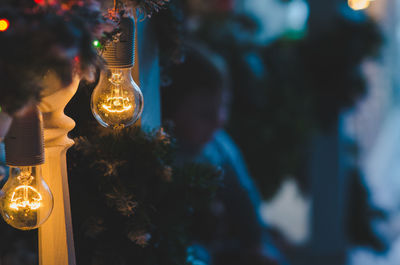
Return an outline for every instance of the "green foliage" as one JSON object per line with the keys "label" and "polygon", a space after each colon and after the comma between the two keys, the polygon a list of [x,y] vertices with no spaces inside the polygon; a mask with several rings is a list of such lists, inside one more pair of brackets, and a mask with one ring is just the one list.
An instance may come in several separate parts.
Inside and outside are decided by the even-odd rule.
{"label": "green foliage", "polygon": [[[72,82],[72,76],[77,73],[89,79],[93,78],[93,68],[103,66],[103,61],[92,44],[94,40],[100,40],[103,47],[108,42],[118,38],[118,19],[113,20],[103,14],[107,10],[101,10],[98,2],[94,0],[45,0],[36,2],[32,0],[4,0],[0,5],[0,18],[6,18],[11,22],[8,30],[0,33],[0,77],[2,81],[0,103],[1,109],[9,114],[13,114],[31,100],[39,100],[43,86],[42,81],[45,74],[52,70],[59,77],[65,87]],[[117,0],[124,7],[120,13],[130,13],[130,7],[135,8],[146,17],[165,8],[168,0]]]}
{"label": "green foliage", "polygon": [[38,100],[42,89],[43,76],[52,70],[66,86],[72,82],[72,77],[75,73],[86,74],[91,67],[100,65],[100,61],[96,51],[92,46],[92,41],[103,33],[106,22],[101,13],[95,6],[88,4],[79,5],[74,3],[64,9],[57,5],[51,6],[33,5],[34,1],[8,1],[0,6],[0,17],[10,21],[9,30],[0,33],[0,77],[2,84],[0,91],[0,105],[4,111],[12,114],[23,106],[30,100]]}
{"label": "green foliage", "polygon": [[191,241],[189,230],[193,222],[193,216],[196,211],[208,206],[218,186],[220,173],[211,166],[193,164],[178,168],[173,165],[174,155],[174,148],[170,138],[162,132],[145,133],[136,127],[115,133],[106,132],[84,138],[76,138],[76,145],[69,153],[68,157],[73,221],[78,262],[80,264],[140,264],[144,265],[185,264],[187,259],[187,249]]}
{"label": "green foliage", "polygon": [[185,36],[184,23],[185,19],[184,17],[182,0],[174,0],[164,9],[160,11],[157,15],[153,17],[152,22],[153,22],[157,40],[160,51],[161,80],[161,82],[166,83],[170,82],[169,70],[172,65],[182,63],[184,56],[184,42]]}
{"label": "green foliage", "polygon": [[[283,180],[288,177],[294,177],[304,192],[308,187],[307,169],[308,163],[308,144],[316,131],[328,130],[336,125],[338,116],[343,109],[352,107],[366,92],[365,77],[360,69],[363,60],[377,55],[382,41],[382,36],[377,24],[371,19],[361,15],[352,17],[348,14],[338,14],[330,29],[322,32],[311,32],[302,39],[279,38],[266,46],[256,43],[254,38],[257,31],[257,22],[249,18],[230,16],[223,18],[208,17],[195,35],[200,39],[205,39],[209,46],[221,53],[227,59],[233,82],[233,109],[228,129],[241,148],[248,163],[248,167],[266,199],[271,198],[279,188]],[[352,244],[372,247],[376,250],[385,250],[385,246],[372,230],[370,221],[377,218],[383,219],[382,212],[370,206],[368,193],[355,165],[354,171],[349,176],[351,183],[348,200],[347,231]]]}
{"label": "green foliage", "polygon": [[[335,127],[340,112],[347,108],[351,108],[367,91],[365,77],[361,70],[361,63],[366,59],[376,55],[382,40],[381,34],[375,22],[368,18],[354,20],[345,16],[339,16],[335,21],[334,27],[329,31],[321,33],[311,33],[301,40],[295,41],[284,39],[277,40],[264,49],[262,55],[266,67],[267,75],[265,86],[266,101],[264,106],[256,110],[250,106],[249,114],[253,113],[261,126],[262,131],[257,139],[262,139],[265,152],[263,158],[255,158],[254,163],[249,166],[262,187],[268,187],[265,194],[273,194],[272,190],[268,190],[272,186],[278,187],[280,180],[287,176],[295,176],[303,189],[306,189],[308,184],[306,175],[308,143],[316,131],[329,130]],[[250,162],[254,156],[259,156],[260,143],[242,143],[248,154],[252,154]],[[243,126],[242,122],[246,122],[244,115],[240,116],[238,125],[233,119],[233,132],[239,131],[243,135]],[[270,175],[266,177],[263,172],[267,162]],[[256,128],[257,122],[253,120],[254,124],[249,124],[250,128]],[[251,142],[252,138],[240,137]],[[274,184],[269,186],[271,179]]]}
{"label": "green foliage", "polygon": [[205,40],[210,47],[224,56],[228,63],[232,79],[233,98],[231,119],[228,126],[229,132],[241,148],[247,161],[251,173],[256,180],[265,198],[271,198],[278,189],[283,179],[289,176],[296,177],[302,188],[306,190],[307,182],[304,170],[307,165],[307,146],[315,131],[331,129],[335,125],[340,111],[353,106],[358,99],[364,95],[366,90],[365,79],[360,69],[362,61],[367,58],[376,55],[382,41],[382,36],[376,23],[368,17],[353,17],[339,13],[331,29],[323,32],[310,32],[301,40],[278,39],[267,45],[257,42],[258,22],[252,18],[238,15],[219,17],[210,16],[203,18],[202,23],[194,34],[198,39]]}
{"label": "green foliage", "polygon": [[120,0],[123,2],[130,2],[135,4],[141,14],[146,17],[151,17],[153,13],[159,12],[166,7],[167,3],[171,1],[169,0]]}

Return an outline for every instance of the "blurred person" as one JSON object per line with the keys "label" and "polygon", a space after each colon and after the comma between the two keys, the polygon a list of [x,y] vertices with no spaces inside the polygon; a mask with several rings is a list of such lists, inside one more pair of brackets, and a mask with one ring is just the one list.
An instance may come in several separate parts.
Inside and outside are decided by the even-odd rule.
{"label": "blurred person", "polygon": [[170,83],[164,88],[162,98],[163,120],[173,122],[173,132],[176,137],[179,148],[177,163],[194,162],[209,163],[221,167],[224,172],[224,176],[221,187],[218,191],[215,199],[208,212],[198,216],[199,225],[194,232],[201,243],[205,244],[211,255],[212,264],[219,265],[243,265],[247,264],[260,265],[284,264],[282,258],[267,234],[259,213],[259,208],[261,201],[258,191],[249,175],[243,158],[239,149],[230,137],[222,128],[228,119],[230,96],[228,76],[222,59],[203,48],[196,47],[188,49],[184,63],[175,66],[170,69]]}

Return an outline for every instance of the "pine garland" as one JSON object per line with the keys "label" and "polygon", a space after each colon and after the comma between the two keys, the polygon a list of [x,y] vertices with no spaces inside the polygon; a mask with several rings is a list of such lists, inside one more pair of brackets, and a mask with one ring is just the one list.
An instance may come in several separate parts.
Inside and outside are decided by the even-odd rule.
{"label": "pine garland", "polygon": [[219,184],[220,172],[210,166],[192,164],[180,168],[173,166],[174,149],[172,140],[162,131],[146,133],[137,128],[133,128],[114,134],[107,133],[89,137],[76,139],[76,144],[68,156],[73,221],[78,263],[98,265],[129,264],[153,265],[172,264],[180,265],[186,264],[188,256],[187,249],[190,243],[189,229],[193,222],[193,215],[196,211],[208,206]]}
{"label": "pine garland", "polygon": [[169,70],[172,65],[183,63],[185,53],[184,44],[184,40],[186,36],[186,33],[184,29],[185,17],[183,11],[183,4],[181,0],[174,0],[164,9],[159,12],[153,19],[155,26],[155,31],[160,51],[160,55],[161,77],[162,85],[167,85],[170,81],[169,74]]}
{"label": "pine garland", "polygon": [[12,114],[32,99],[38,99],[41,93],[43,76],[52,70],[60,79],[65,87],[72,82],[72,76],[78,72],[82,74],[88,73],[91,67],[100,65],[100,61],[96,51],[92,46],[92,41],[108,29],[109,24],[103,17],[96,5],[89,4],[53,5],[33,5],[31,1],[19,1],[10,1],[0,6],[0,17],[7,19],[10,23],[9,30],[0,33],[0,77],[2,81],[0,103],[2,110]]}
{"label": "pine garland", "polygon": [[141,14],[145,17],[151,17],[154,13],[158,13],[159,12],[166,7],[167,3],[171,1],[169,0],[120,0],[126,2],[127,4],[132,3],[135,5],[139,12]]}
{"label": "pine garland", "polygon": [[[43,76],[52,70],[60,79],[65,87],[72,82],[72,76],[78,73],[89,79],[93,78],[93,68],[102,67],[103,62],[92,44],[94,40],[99,40],[104,45],[109,41],[118,39],[118,19],[110,17],[100,10],[100,3],[94,0],[44,0],[40,1],[26,0],[4,0],[0,5],[0,19],[4,18],[11,22],[8,30],[0,33],[0,77],[2,81],[0,103],[0,110],[12,114],[22,107],[30,100],[39,100],[42,87]],[[122,5],[121,14],[129,13],[128,8],[136,8],[140,14],[148,17],[164,8],[169,0],[117,0]],[[102,0],[103,3],[111,1]]]}
{"label": "pine garland", "polygon": [[134,9],[143,19],[152,17],[153,14],[159,12],[163,9],[167,7],[167,5],[171,0],[99,0],[105,8],[117,10],[123,13],[131,13]]}
{"label": "pine garland", "polygon": [[[98,131],[96,136],[75,138],[76,145],[68,152],[68,161],[70,192],[75,246],[78,264],[93,265],[190,265],[201,264],[190,246],[194,236],[192,230],[200,223],[195,217],[208,210],[221,181],[221,172],[212,166],[199,164],[188,164],[181,167],[174,166],[174,141],[162,131],[146,133],[136,127],[117,134],[110,134],[106,131]],[[3,239],[0,243],[0,262],[14,261],[18,264],[37,264],[37,231],[18,231],[0,220],[1,224],[0,229]]]}

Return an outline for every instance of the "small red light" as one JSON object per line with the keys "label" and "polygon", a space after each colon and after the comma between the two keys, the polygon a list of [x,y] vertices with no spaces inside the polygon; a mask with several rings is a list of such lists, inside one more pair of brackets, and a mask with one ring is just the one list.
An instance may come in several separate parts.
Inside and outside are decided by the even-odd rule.
{"label": "small red light", "polygon": [[44,3],[44,0],[34,0],[35,3],[40,5]]}
{"label": "small red light", "polygon": [[0,19],[0,31],[2,32],[6,31],[9,27],[9,23],[10,24],[8,20],[6,19]]}

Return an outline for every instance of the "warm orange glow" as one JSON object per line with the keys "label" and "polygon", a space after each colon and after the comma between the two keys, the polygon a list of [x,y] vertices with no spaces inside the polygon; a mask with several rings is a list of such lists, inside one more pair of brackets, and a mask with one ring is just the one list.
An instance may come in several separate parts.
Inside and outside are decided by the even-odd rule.
{"label": "warm orange glow", "polygon": [[17,210],[20,210],[21,207],[24,210],[36,210],[41,207],[42,196],[41,195],[36,189],[30,186],[26,185],[21,185],[16,188],[13,193],[11,197],[10,206],[10,208]]}
{"label": "warm orange glow", "polygon": [[7,223],[15,228],[23,230],[29,230],[37,228],[47,220],[51,213],[54,205],[51,191],[41,176],[41,168],[39,164],[38,166],[32,166],[10,167],[10,175],[6,183],[2,189],[2,196],[0,196],[0,214]]}
{"label": "warm orange glow", "polygon": [[348,0],[348,6],[354,10],[361,10],[365,9],[369,7],[372,0]]}
{"label": "warm orange glow", "polygon": [[9,21],[6,19],[0,19],[0,31],[2,32],[6,31],[9,27]]}
{"label": "warm orange glow", "polygon": [[109,112],[114,113],[121,113],[129,110],[133,107],[129,99],[130,98],[118,97],[109,97],[111,98],[107,98],[106,103],[102,105],[103,108]]}

